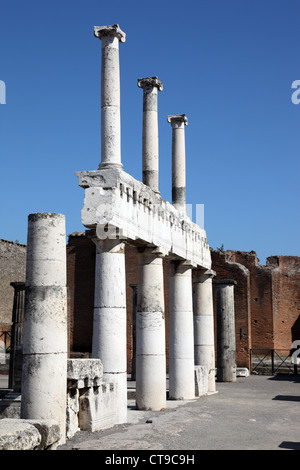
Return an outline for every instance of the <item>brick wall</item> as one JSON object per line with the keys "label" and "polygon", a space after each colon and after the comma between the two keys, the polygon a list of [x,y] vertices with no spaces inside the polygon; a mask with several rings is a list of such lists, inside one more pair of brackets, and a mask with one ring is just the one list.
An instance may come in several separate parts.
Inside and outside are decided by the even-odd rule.
{"label": "brick wall", "polygon": [[14,243],[10,241],[0,240],[0,324],[5,325],[10,325],[12,318],[13,301],[14,295],[14,290],[10,283],[13,282],[25,282],[26,264],[26,246],[18,243]]}
{"label": "brick wall", "polygon": [[[235,309],[236,331],[237,363],[239,367],[250,367],[250,349],[266,348],[271,349],[289,349],[294,339],[300,339],[300,258],[294,257],[274,257],[268,258],[266,266],[260,265],[255,252],[227,251],[223,253],[216,251],[212,251],[212,267],[216,272],[219,279],[233,279],[237,281],[235,288]],[[69,237],[67,249],[67,280],[69,291],[70,347],[72,351],[83,352],[90,352],[92,340],[94,285],[95,253],[95,245],[82,234],[74,234]],[[126,244],[126,279],[127,301],[127,344],[128,372],[131,373],[133,346],[133,286],[137,286],[138,266],[138,260],[136,250]],[[169,267],[168,262],[164,260],[164,280],[166,324],[166,348],[168,357],[169,323]]]}
{"label": "brick wall", "polygon": [[[237,367],[250,367],[251,333],[251,323],[250,296],[250,274],[247,268],[237,260],[230,256],[228,252],[211,251],[212,261],[212,268],[216,273],[216,279],[230,279],[234,280],[238,283],[234,288],[235,316],[236,350]],[[215,328],[215,345],[217,344],[216,331],[216,325]],[[217,348],[215,348],[215,353],[217,358]],[[214,309],[216,313],[216,305]]]}
{"label": "brick wall", "polygon": [[289,349],[294,340],[300,340],[300,257],[286,256],[276,256],[267,259],[267,265],[271,271],[272,275],[272,291],[273,313],[274,337],[274,349]]}

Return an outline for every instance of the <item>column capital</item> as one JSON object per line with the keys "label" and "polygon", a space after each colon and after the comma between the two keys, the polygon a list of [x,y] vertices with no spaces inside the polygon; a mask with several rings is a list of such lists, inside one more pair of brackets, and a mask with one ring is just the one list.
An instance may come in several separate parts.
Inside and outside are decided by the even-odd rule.
{"label": "column capital", "polygon": [[163,89],[163,83],[157,78],[159,77],[149,77],[145,78],[139,78],[137,83],[138,85],[138,87],[145,89],[150,88],[157,87],[159,91],[162,91]]}
{"label": "column capital", "polygon": [[188,125],[188,120],[185,114],[177,114],[175,115],[168,115],[167,117],[167,121],[172,124],[171,125],[180,123],[184,123],[184,125]]}
{"label": "column capital", "polygon": [[206,269],[208,270],[202,269],[197,268],[193,270],[193,282],[198,283],[200,282],[201,283],[205,282],[208,279],[212,279],[216,276],[216,272],[215,271],[211,269]]}
{"label": "column capital", "polygon": [[120,28],[118,24],[113,24],[115,25],[101,26],[94,26],[94,36],[100,39],[101,39],[106,36],[113,36],[118,38],[120,42],[124,43],[126,39],[126,35]]}

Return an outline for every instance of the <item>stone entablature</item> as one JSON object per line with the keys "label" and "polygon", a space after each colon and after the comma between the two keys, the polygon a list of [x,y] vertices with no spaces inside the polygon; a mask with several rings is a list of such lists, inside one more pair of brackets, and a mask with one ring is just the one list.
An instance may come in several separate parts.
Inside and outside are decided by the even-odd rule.
{"label": "stone entablature", "polygon": [[100,170],[78,172],[79,185],[85,189],[85,198],[82,213],[82,224],[91,229],[96,229],[98,238],[114,238],[126,239],[128,243],[138,246],[141,242],[150,246],[157,247],[165,256],[184,260],[193,267],[199,267],[210,269],[211,265],[210,249],[206,237],[206,232],[190,220],[188,216],[178,212],[174,206],[160,197],[157,193],[143,183],[138,181],[121,169],[116,168],[108,170],[104,169]]}

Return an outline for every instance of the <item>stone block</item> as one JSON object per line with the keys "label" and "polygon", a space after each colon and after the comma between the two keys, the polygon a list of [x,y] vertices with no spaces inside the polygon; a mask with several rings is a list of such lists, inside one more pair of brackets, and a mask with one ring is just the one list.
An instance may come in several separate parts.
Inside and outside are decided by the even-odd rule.
{"label": "stone block", "polygon": [[117,406],[117,400],[116,387],[111,383],[102,383],[99,387],[93,388],[89,388],[83,395],[79,397],[79,406],[80,410],[79,415],[79,425],[81,430],[93,432],[114,426],[117,422],[118,417],[117,414],[118,407]]}
{"label": "stone block", "polygon": [[195,397],[199,397],[208,393],[208,372],[207,367],[199,365],[196,365],[194,371],[195,369]]}
{"label": "stone block", "polygon": [[2,419],[0,422],[0,450],[36,450],[55,449],[61,436],[60,428],[57,422],[52,420],[36,420],[14,419]]}
{"label": "stone block", "polygon": [[77,388],[79,389],[99,385],[103,376],[103,367],[102,363],[100,359],[67,359],[67,372],[68,388]]}

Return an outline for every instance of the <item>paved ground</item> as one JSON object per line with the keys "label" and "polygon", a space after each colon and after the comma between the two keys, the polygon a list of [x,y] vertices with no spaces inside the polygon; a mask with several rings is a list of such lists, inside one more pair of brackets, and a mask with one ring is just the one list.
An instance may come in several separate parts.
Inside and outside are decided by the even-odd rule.
{"label": "paved ground", "polygon": [[114,451],[121,450],[131,451],[133,456],[135,450],[165,451],[212,450],[267,450],[300,449],[300,376],[280,376],[274,377],[254,375],[246,378],[238,378],[236,383],[217,383],[218,393],[185,403],[181,403],[168,401],[167,410],[162,412],[143,412],[135,410],[134,400],[129,400],[128,417],[130,422],[107,430],[95,433],[79,432],[63,446],[58,450],[91,450]]}

